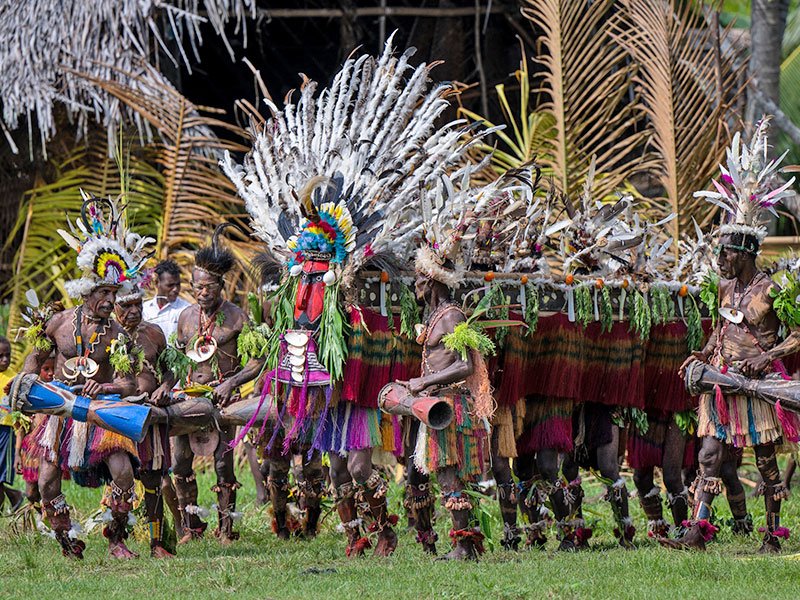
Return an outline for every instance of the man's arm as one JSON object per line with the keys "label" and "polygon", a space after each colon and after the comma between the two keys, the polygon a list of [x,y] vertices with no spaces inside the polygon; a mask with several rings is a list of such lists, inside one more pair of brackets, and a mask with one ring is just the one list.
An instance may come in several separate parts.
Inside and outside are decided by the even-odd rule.
{"label": "man's arm", "polygon": [[452,310],[446,312],[439,321],[441,333],[432,341],[440,346],[437,350],[448,354],[452,360],[446,367],[437,371],[409,381],[409,390],[413,393],[418,393],[429,387],[438,386],[444,386],[463,381],[471,375],[474,369],[470,355],[464,361],[459,354],[445,348],[441,340],[446,334],[453,332],[456,326],[465,319],[460,311]]}

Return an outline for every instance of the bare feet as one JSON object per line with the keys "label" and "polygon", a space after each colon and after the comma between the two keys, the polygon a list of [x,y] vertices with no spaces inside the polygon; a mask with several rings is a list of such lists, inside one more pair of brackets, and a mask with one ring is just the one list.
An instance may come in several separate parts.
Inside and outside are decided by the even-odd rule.
{"label": "bare feet", "polygon": [[159,545],[151,546],[151,557],[159,559],[168,559],[175,558],[175,555],[166,550],[163,546]]}

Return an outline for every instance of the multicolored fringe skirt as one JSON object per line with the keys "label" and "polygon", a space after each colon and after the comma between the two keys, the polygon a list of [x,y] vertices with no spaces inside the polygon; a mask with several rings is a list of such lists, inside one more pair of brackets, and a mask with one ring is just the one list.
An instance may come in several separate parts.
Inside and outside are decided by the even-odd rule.
{"label": "multicolored fringe skirt", "polygon": [[20,460],[22,471],[23,480],[29,483],[34,483],[38,482],[39,464],[36,448],[35,428],[23,437],[20,448]]}
{"label": "multicolored fringe skirt", "polygon": [[167,473],[171,466],[171,450],[167,426],[163,424],[154,424],[149,427],[142,441],[137,444],[138,457],[140,462],[140,469],[144,471],[159,471],[162,475]]}
{"label": "multicolored fringe skirt", "polygon": [[13,484],[15,473],[14,469],[15,449],[15,436],[13,428],[8,426],[0,426],[0,483]]}
{"label": "multicolored fringe skirt", "polygon": [[104,461],[113,454],[125,451],[130,457],[135,469],[139,467],[138,455],[134,442],[128,438],[84,422],[79,422],[54,416],[50,416],[37,427],[35,434],[38,456],[59,465],[64,479],[72,478],[81,487],[98,487],[110,482],[112,478]]}
{"label": "multicolored fringe skirt", "polygon": [[[664,449],[667,431],[674,418],[674,413],[651,409],[647,411],[648,429],[646,433],[642,434],[637,431],[635,427],[629,427],[627,447],[627,462],[632,469],[641,469],[653,467],[659,467],[663,466]],[[690,468],[694,462],[694,444],[688,435],[684,435],[685,447],[683,461],[683,468]]]}
{"label": "multicolored fringe skirt", "polygon": [[463,481],[472,481],[478,479],[483,473],[488,462],[489,450],[487,424],[473,418],[471,414],[472,406],[471,398],[466,392],[451,397],[455,414],[453,422],[443,430],[435,431],[421,425],[415,452],[415,464],[424,466],[427,472],[434,472],[447,467],[456,467],[458,475]]}
{"label": "multicolored fringe skirt", "polygon": [[552,449],[563,453],[573,451],[572,425],[573,401],[569,399],[551,398],[546,398],[538,396],[528,396],[520,406],[517,416],[519,434],[517,438],[517,452],[522,455],[532,454],[540,450]]}
{"label": "multicolored fringe skirt", "polygon": [[737,447],[748,447],[777,441],[783,437],[783,430],[774,406],[765,401],[738,395],[724,396],[720,399],[723,404],[718,407],[715,394],[705,394],[700,397],[698,413],[698,437],[710,436]]}

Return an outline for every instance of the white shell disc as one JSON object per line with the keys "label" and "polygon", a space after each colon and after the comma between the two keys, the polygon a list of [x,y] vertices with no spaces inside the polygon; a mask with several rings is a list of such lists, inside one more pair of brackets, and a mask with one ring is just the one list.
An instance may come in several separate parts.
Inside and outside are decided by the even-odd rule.
{"label": "white shell disc", "polygon": [[309,342],[309,337],[307,334],[297,331],[289,331],[285,333],[284,338],[289,345],[292,346],[304,347]]}
{"label": "white shell disc", "polygon": [[287,349],[290,355],[304,357],[306,351],[305,347],[301,347],[289,345]]}
{"label": "white shell disc", "polygon": [[719,310],[719,314],[724,318],[729,321],[735,324],[738,324],[742,322],[744,318],[744,314],[742,311],[729,307],[721,307]]}
{"label": "white shell disc", "polygon": [[302,373],[300,373],[292,372],[291,376],[292,376],[293,381],[299,383],[303,382],[304,378]]}
{"label": "white shell disc", "polygon": [[289,362],[293,367],[296,366],[304,366],[306,361],[305,357],[301,355],[299,356],[294,355],[290,355],[289,358]]}

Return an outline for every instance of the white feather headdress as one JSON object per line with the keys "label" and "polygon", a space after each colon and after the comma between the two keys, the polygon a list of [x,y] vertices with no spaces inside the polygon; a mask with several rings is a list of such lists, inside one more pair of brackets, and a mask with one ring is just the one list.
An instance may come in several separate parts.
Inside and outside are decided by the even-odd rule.
{"label": "white feather headdress", "polygon": [[[774,207],[781,199],[793,195],[791,188],[795,177],[780,185],[777,179],[780,164],[788,152],[771,161],[767,158],[769,118],[765,116],[757,124],[749,145],[742,142],[740,132],[736,133],[726,154],[726,166],[720,165],[721,176],[719,181],[713,179],[714,191],[696,191],[694,197],[702,197],[724,210],[723,223],[719,230],[720,235],[739,234],[743,237],[740,249],[755,252],[767,234],[765,220],[768,213],[778,216]],[[743,236],[751,236],[754,240],[747,241]]]}
{"label": "white feather headdress", "polygon": [[77,264],[82,277],[66,282],[65,287],[70,297],[77,298],[88,295],[94,289],[102,285],[119,287],[118,301],[126,297],[130,299],[137,294],[144,274],[144,265],[152,253],[147,251],[147,246],[156,240],[126,230],[117,200],[96,198],[81,191],[83,201],[79,218],[72,222],[68,219],[69,232],[59,229],[58,233],[77,254]]}

